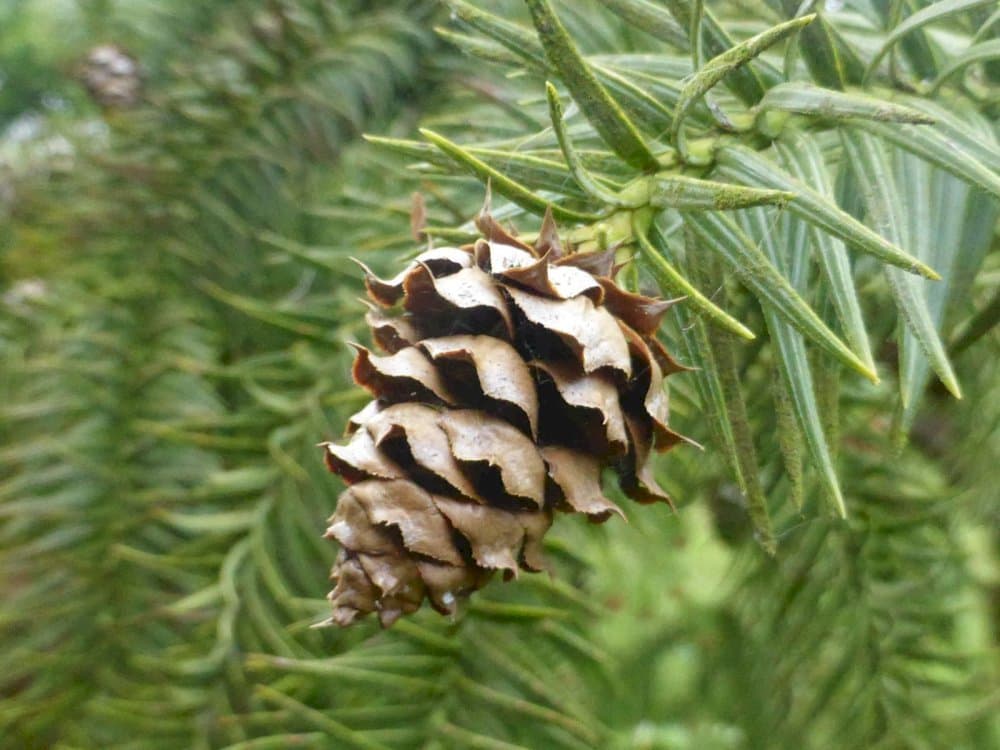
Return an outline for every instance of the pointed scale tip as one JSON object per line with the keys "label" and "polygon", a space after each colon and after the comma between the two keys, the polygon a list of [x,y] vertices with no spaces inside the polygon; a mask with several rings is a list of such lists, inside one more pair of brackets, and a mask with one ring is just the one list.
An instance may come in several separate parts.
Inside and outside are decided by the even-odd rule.
{"label": "pointed scale tip", "polygon": [[414,191],[411,197],[410,225],[412,237],[415,241],[430,240],[425,231],[427,224],[427,212],[426,203],[421,193]]}
{"label": "pointed scale tip", "polygon": [[491,179],[487,178],[485,189],[484,201],[479,213],[479,217],[492,217],[492,188]]}
{"label": "pointed scale tip", "polygon": [[558,232],[558,228],[550,204],[546,209],[535,247],[536,254],[543,257],[548,256],[552,262],[564,256],[564,250]]}
{"label": "pointed scale tip", "polygon": [[367,276],[375,276],[370,267],[363,262],[359,259],[353,256],[348,256],[349,260],[359,266]]}

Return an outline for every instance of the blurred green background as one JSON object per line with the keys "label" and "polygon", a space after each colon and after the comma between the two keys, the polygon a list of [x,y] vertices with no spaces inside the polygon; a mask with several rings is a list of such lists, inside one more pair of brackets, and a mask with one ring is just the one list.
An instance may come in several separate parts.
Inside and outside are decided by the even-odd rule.
{"label": "blurred green background", "polygon": [[[324,471],[316,443],[341,436],[344,419],[368,397],[350,384],[348,340],[365,341],[361,275],[350,256],[388,273],[419,248],[408,225],[413,191],[425,195],[432,226],[464,227],[483,200],[480,182],[362,141],[362,132],[411,138],[421,124],[470,144],[524,138],[547,121],[540,81],[468,55],[433,30],[456,27],[449,9],[429,0],[6,0],[0,8],[0,748],[640,748],[654,750],[1000,747],[1000,531],[1000,338],[992,330],[954,358],[967,397],[959,403],[932,386],[904,448],[892,436],[892,385],[832,384],[839,421],[839,464],[850,520],[796,511],[778,447],[767,357],[748,356],[741,375],[767,494],[775,503],[775,557],[760,548],[742,496],[712,440],[693,384],[677,384],[672,409],[679,430],[710,446],[705,453],[680,448],[664,457],[657,472],[679,509],[625,505],[629,523],[560,518],[547,541],[554,575],[531,575],[481,591],[454,622],[425,611],[383,633],[370,621],[344,632],[309,628],[326,614],[327,575],[336,550],[321,537],[340,485]],[[642,55],[663,47],[595,2],[555,3],[574,36],[587,51]],[[958,317],[989,300],[999,277],[993,200],[981,210],[990,254]],[[756,19],[754,2],[711,3],[737,28]],[[873,311],[881,363],[893,362],[892,322]],[[479,4],[527,23],[519,2]],[[761,329],[760,311],[744,304],[750,327]]]}

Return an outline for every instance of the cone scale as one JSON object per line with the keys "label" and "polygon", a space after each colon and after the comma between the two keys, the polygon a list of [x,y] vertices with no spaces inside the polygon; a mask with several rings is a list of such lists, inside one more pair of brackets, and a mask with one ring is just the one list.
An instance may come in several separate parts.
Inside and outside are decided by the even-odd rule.
{"label": "cone scale", "polygon": [[541,544],[556,511],[580,513],[598,523],[621,511],[602,491],[602,470],[612,468],[624,493],[638,502],[671,502],[652,476],[650,453],[668,449],[682,439],[669,428],[664,376],[682,370],[654,335],[670,303],[628,292],[615,284],[614,252],[575,252],[562,246],[550,216],[532,246],[506,231],[485,211],[476,221],[484,237],[470,246],[427,249],[394,278],[380,279],[365,268],[370,308],[367,319],[378,352],[358,346],[353,379],[371,393],[374,400],[349,420],[346,442],[323,444],[327,467],[346,483],[325,536],[341,545],[331,578],[336,584],[329,596],[334,613],[327,623],[345,626],[374,611],[384,627],[419,608],[425,599],[441,614],[453,614],[458,602],[500,572],[505,579],[545,568]]}

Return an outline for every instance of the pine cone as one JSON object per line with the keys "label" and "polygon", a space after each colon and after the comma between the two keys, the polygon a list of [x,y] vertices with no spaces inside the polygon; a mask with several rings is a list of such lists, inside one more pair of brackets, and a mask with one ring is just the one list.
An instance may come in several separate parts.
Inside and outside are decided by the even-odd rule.
{"label": "pine cone", "polygon": [[112,44],[102,44],[91,49],[82,64],[79,73],[79,78],[89,93],[99,105],[107,109],[120,109],[134,106],[140,101],[142,86],[142,76],[138,61],[128,52],[120,46]]}
{"label": "pine cone", "polygon": [[[621,510],[602,493],[601,470],[612,466],[626,495],[640,502],[670,501],[653,478],[649,463],[650,450],[667,450],[681,438],[668,428],[663,376],[682,369],[653,336],[670,303],[627,292],[614,284],[614,251],[564,253],[551,218],[547,217],[534,248],[506,232],[485,211],[477,221],[486,238],[464,248],[434,248],[421,254],[393,279],[383,281],[365,268],[368,293],[374,304],[366,317],[381,355],[358,345],[353,379],[371,392],[375,399],[350,420],[346,445],[324,443],[327,466],[349,485],[340,497],[326,535],[342,546],[332,574],[332,622],[345,627],[364,614],[376,611],[384,627],[419,608],[425,596],[440,613],[452,613],[459,598],[484,585],[497,570],[507,578],[543,568],[542,542],[555,510],[582,513],[598,522]],[[385,314],[401,302],[401,312]]]}

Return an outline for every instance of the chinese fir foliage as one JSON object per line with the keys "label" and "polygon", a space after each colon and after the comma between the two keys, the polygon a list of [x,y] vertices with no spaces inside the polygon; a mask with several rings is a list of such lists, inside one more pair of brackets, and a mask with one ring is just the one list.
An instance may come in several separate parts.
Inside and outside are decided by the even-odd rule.
{"label": "chinese fir foliage", "polygon": [[[0,746],[16,748],[720,748],[990,748],[1000,744],[997,644],[1000,408],[998,309],[1000,18],[995,1],[491,0],[340,2],[329,0],[201,1],[150,8],[99,2],[48,13],[24,2],[7,11],[0,50],[5,79],[37,83],[3,91],[3,161],[0,295]],[[672,427],[705,447],[681,446],[655,461],[656,476],[678,507],[621,505],[628,518],[598,526],[563,516],[544,539],[550,573],[488,584],[450,618],[425,608],[382,631],[373,617],[344,630],[310,627],[329,616],[327,576],[337,549],[320,537],[342,486],[325,472],[316,442],[341,439],[344,422],[368,397],[350,382],[348,340],[366,344],[362,273],[351,257],[390,277],[424,248],[470,242],[488,183],[495,219],[533,238],[550,210],[566,242],[617,251],[622,285],[650,296],[678,297],[659,333],[688,372],[670,378]],[[140,102],[99,108],[73,77],[86,50],[112,41],[143,64]],[[63,59],[42,33],[54,23],[74,30]],[[421,240],[411,237],[411,193],[427,204]]]}

